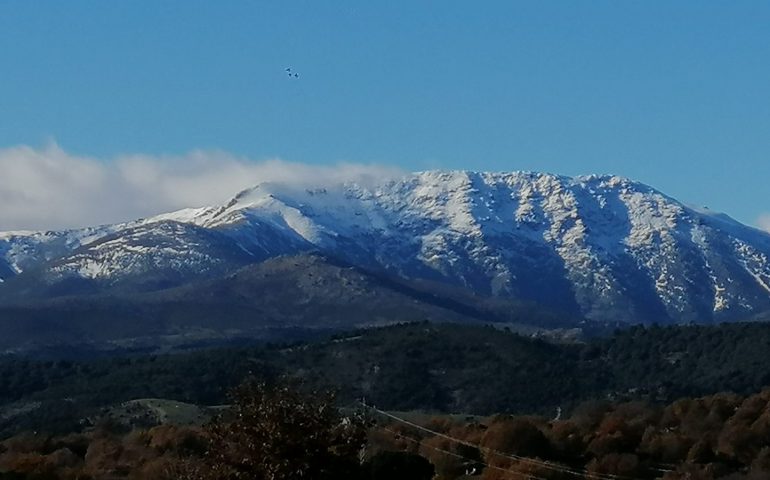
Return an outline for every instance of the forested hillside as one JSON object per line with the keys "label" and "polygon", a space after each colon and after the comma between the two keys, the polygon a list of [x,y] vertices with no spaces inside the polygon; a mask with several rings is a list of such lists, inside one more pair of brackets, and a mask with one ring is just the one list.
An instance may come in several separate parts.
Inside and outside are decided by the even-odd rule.
{"label": "forested hillside", "polygon": [[330,386],[339,390],[340,401],[350,404],[362,398],[384,409],[477,414],[510,413],[540,413],[552,416],[558,407],[566,412],[587,399],[645,399],[662,402],[725,391],[748,395],[770,384],[770,363],[765,360],[770,347],[770,324],[746,323],[714,326],[640,327],[619,331],[610,337],[583,343],[551,343],[493,328],[443,324],[409,324],[357,332],[318,342],[206,350],[174,355],[133,356],[84,361],[38,361],[10,357],[0,361],[0,427],[5,433],[23,428],[72,428],[88,410],[136,398],[163,398],[204,405],[226,403],[226,391],[250,374],[269,379],[284,374],[302,379],[311,386]]}

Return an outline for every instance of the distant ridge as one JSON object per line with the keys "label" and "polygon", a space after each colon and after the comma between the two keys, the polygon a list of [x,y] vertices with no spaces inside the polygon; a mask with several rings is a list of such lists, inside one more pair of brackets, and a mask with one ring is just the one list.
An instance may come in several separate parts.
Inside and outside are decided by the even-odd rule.
{"label": "distant ridge", "polygon": [[180,211],[130,223],[58,232],[0,233],[0,297],[6,302],[87,293],[154,291],[225,275],[243,266],[278,256],[314,251],[373,272],[381,272],[410,281],[426,281],[458,287],[486,297],[538,303],[576,318],[602,322],[649,323],[713,322],[754,316],[770,309],[770,235],[721,215],[689,207],[649,186],[616,176],[569,177],[531,172],[493,173],[458,171],[427,171],[372,185],[337,183],[301,186],[267,182],[240,193],[222,205]]}

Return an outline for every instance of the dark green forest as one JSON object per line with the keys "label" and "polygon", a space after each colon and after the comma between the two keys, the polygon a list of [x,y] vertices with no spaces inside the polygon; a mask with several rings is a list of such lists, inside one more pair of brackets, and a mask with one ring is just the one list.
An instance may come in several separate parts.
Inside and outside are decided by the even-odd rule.
{"label": "dark green forest", "polygon": [[0,361],[0,430],[4,436],[23,429],[71,431],[83,425],[82,419],[101,407],[137,398],[163,398],[201,405],[217,405],[227,403],[226,392],[248,375],[268,379],[287,374],[313,387],[332,386],[343,404],[354,404],[359,398],[385,409],[485,415],[503,413],[552,415],[558,407],[567,412],[586,400],[622,401],[640,399],[661,403],[725,391],[748,395],[770,384],[770,362],[765,361],[770,347],[770,325],[762,323],[740,323],[715,326],[635,327],[583,343],[552,343],[490,327],[418,323],[354,332],[320,341],[203,350],[181,354],[124,356],[86,360],[37,360],[9,356]]}

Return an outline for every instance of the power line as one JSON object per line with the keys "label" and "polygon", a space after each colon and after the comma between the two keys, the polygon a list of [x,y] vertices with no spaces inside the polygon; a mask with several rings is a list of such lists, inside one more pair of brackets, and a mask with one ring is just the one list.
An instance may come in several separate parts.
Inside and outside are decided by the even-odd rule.
{"label": "power line", "polygon": [[410,421],[368,405],[362,402],[363,406],[391,419],[417,429],[462,445],[474,448],[491,454],[534,465],[551,470],[571,475],[582,478],[588,478],[598,480],[642,480],[634,477],[630,477],[622,475],[595,473],[590,472],[584,469],[574,469],[550,462],[535,459],[518,455],[505,453],[446,435]]}
{"label": "power line", "polygon": [[[509,454],[501,452],[459,439],[450,436],[427,428],[373,407],[368,407],[378,413],[392,419],[420,430],[456,443],[481,450],[499,456],[557,471],[580,477],[587,477],[594,478],[598,480],[612,480],[620,478],[614,475],[595,474],[585,471],[578,471],[569,469],[560,465],[555,464],[513,454]],[[627,477],[630,480],[635,480]]]}
{"label": "power line", "polygon": [[386,427],[381,427],[382,429],[391,433],[401,438],[408,440],[417,444],[444,454],[470,462],[475,464],[482,465],[486,468],[492,469],[504,472],[506,474],[518,476],[520,478],[525,478],[528,480],[546,480],[548,479],[531,474],[503,468],[486,463],[482,461],[471,459],[450,451],[433,446],[428,444],[423,441],[406,436],[401,433]]}

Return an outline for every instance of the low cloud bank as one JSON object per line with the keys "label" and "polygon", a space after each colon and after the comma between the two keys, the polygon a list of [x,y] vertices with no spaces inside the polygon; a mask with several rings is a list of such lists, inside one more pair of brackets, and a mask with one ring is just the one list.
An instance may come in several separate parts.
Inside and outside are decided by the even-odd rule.
{"label": "low cloud bank", "polygon": [[770,234],[770,213],[766,213],[759,216],[756,223],[759,228],[766,231]]}
{"label": "low cloud bank", "polygon": [[368,182],[401,175],[398,169],[373,165],[343,164],[332,166],[315,166],[276,159],[258,162],[216,151],[196,151],[180,156],[129,155],[111,159],[100,159],[69,154],[54,143],[42,148],[19,146],[0,150],[0,231],[32,229],[61,229],[125,221],[184,208],[216,204],[226,201],[240,191],[267,180],[301,185],[308,184],[349,181]]}
{"label": "low cloud bank", "polygon": [[[22,146],[0,149],[0,231],[62,229],[126,221],[190,207],[213,205],[227,201],[240,191],[263,182],[274,181],[302,186],[348,181],[369,183],[400,176],[405,173],[393,167],[359,164],[340,164],[332,166],[317,166],[274,159],[256,162],[219,151],[196,151],[176,156],[129,155],[108,159],[101,159],[70,154],[54,143],[40,148]],[[770,212],[758,216],[755,225],[770,233]]]}

